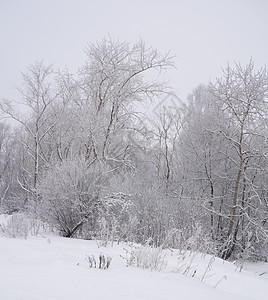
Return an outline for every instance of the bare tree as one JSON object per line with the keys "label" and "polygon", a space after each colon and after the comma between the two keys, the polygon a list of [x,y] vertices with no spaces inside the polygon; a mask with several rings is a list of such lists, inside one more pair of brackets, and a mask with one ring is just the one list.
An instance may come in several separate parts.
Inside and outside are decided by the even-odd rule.
{"label": "bare tree", "polygon": [[[126,132],[132,128],[134,120],[136,116],[135,109],[135,105],[140,102],[144,102],[149,96],[158,95],[167,91],[167,86],[163,83],[148,79],[153,72],[173,67],[172,57],[168,54],[161,55],[157,50],[146,47],[143,41],[138,42],[131,46],[130,43],[114,41],[110,39],[105,39],[101,42],[96,44],[89,44],[85,50],[88,60],[86,64],[80,69],[78,82],[80,90],[80,100],[79,104],[85,112],[83,119],[83,124],[87,129],[87,141],[85,141],[87,156],[96,159],[112,163],[113,166],[126,163],[130,148],[130,142],[125,140],[128,138]],[[87,117],[87,123],[84,122]]]}
{"label": "bare tree", "polygon": [[152,145],[154,150],[155,156],[153,162],[157,168],[158,177],[160,181],[164,181],[165,188],[167,194],[171,183],[174,178],[175,174],[174,162],[178,150],[176,146],[179,138],[180,131],[182,126],[181,121],[181,111],[177,108],[170,109],[164,106],[157,115],[153,116],[156,118],[151,122],[154,124],[152,129],[155,145]]}
{"label": "bare tree", "polygon": [[188,102],[182,122],[182,129],[178,144],[180,168],[179,172],[180,176],[180,183],[182,191],[181,196],[184,201],[192,201],[192,206],[193,214],[196,214],[196,221],[201,222],[205,230],[210,230],[210,238],[214,241],[220,239],[222,226],[223,202],[226,195],[227,183],[224,179],[226,176],[226,169],[228,169],[225,152],[226,152],[227,143],[225,139],[218,133],[221,128],[226,126],[226,121],[217,101],[208,91],[206,86],[200,85],[188,96]]}
{"label": "bare tree", "polygon": [[[221,101],[223,110],[226,117],[232,125],[232,131],[226,132],[223,130],[220,132],[232,146],[236,152],[236,156],[233,161],[236,169],[234,179],[231,210],[229,220],[226,246],[223,252],[223,258],[226,259],[231,255],[238,236],[239,229],[245,216],[247,216],[247,222],[254,223],[253,218],[248,214],[249,208],[253,203],[254,198],[258,198],[258,201],[263,202],[259,196],[254,182],[260,167],[256,162],[259,156],[262,162],[264,158],[261,153],[259,146],[256,142],[263,144],[266,140],[267,133],[263,130],[262,126],[267,123],[268,72],[265,68],[255,71],[254,65],[251,60],[244,68],[239,64],[235,64],[234,68],[228,67],[224,70],[223,77],[217,80],[216,83],[211,85],[211,91],[215,97]],[[245,190],[248,194],[247,203],[245,201]]]}
{"label": "bare tree", "polygon": [[[85,177],[81,176],[81,181],[88,182],[89,187],[92,180],[97,191],[109,193],[112,191],[107,190],[110,180],[120,172],[124,173],[126,169],[135,170],[138,140],[130,133],[135,130],[136,122],[139,118],[135,107],[138,103],[146,101],[151,96],[160,95],[169,91],[167,85],[158,80],[152,80],[151,76],[163,69],[173,67],[172,57],[168,54],[161,55],[157,50],[145,47],[144,42],[140,41],[132,46],[128,43],[104,39],[101,43],[89,44],[86,49],[87,62],[80,68],[77,77],[66,72],[61,73],[57,83],[61,92],[58,96],[61,100],[61,117],[57,123],[49,122],[54,125],[48,129],[47,135],[53,143],[54,156],[59,163],[55,164],[55,169],[51,166],[49,175],[43,177],[38,185],[38,191],[43,207],[50,207],[43,213],[50,221],[52,214],[54,219],[58,217],[57,226],[63,214],[74,221],[64,225],[65,235],[71,236],[88,220],[93,208],[92,203],[96,201],[102,202],[105,197],[95,196],[95,191],[90,189],[84,199],[83,206],[86,210],[81,209],[81,194],[80,185],[75,184],[73,194],[77,191],[72,201],[64,196],[67,202],[62,201],[60,196],[53,196],[53,190],[58,193],[57,185],[52,182],[48,182],[50,177],[60,176],[65,181],[61,184],[68,187],[69,182],[64,173],[69,172],[65,167],[72,168],[82,160]],[[72,206],[79,208],[70,213],[66,212]],[[48,186],[53,186],[49,191]]]}
{"label": "bare tree", "polygon": [[55,124],[55,119],[51,124],[51,115],[49,112],[59,93],[53,88],[53,84],[51,78],[53,74],[52,66],[44,66],[43,62],[37,62],[28,68],[28,73],[22,73],[23,81],[22,86],[18,90],[21,97],[21,102],[18,103],[25,106],[27,112],[24,114],[16,110],[12,101],[5,100],[3,99],[0,103],[0,109],[4,112],[6,116],[18,122],[22,126],[25,131],[26,136],[20,140],[29,156],[28,164],[30,160],[33,162],[27,165],[29,166],[24,166],[26,172],[29,176],[25,177],[21,183],[21,185],[27,192],[33,192],[36,187],[39,178],[40,164],[48,162],[45,154],[42,150],[42,142],[51,130]]}
{"label": "bare tree", "polygon": [[19,148],[16,141],[16,134],[12,128],[4,123],[0,123],[0,210],[6,212],[11,212],[19,208],[22,203],[16,200],[16,194],[20,188],[16,179],[19,172],[19,158],[18,156]]}

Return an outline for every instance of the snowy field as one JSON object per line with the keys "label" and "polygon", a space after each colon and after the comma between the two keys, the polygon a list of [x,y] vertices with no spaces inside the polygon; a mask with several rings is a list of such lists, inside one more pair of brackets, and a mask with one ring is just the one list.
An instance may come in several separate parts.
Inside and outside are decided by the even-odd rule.
{"label": "snowy field", "polygon": [[[177,250],[165,250],[160,253],[162,259],[163,267],[162,271],[154,271],[133,266],[127,266],[131,251],[137,251],[137,246],[122,244],[115,244],[104,247],[99,244],[101,242],[72,239],[46,235],[24,239],[0,237],[0,300],[52,300],[125,299],[146,300],[171,299],[226,300],[263,300],[268,299],[268,264],[261,263],[255,264],[245,264],[240,272],[240,265],[195,253],[181,253]],[[87,256],[94,256],[97,260],[100,254],[109,255],[112,259],[109,269],[89,268]]]}

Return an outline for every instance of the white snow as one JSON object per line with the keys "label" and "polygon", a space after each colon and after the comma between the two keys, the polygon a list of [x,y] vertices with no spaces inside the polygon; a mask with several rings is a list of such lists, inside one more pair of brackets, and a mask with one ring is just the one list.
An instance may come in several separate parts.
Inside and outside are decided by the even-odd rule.
{"label": "white snow", "polygon": [[[126,262],[121,256],[125,257],[125,249],[130,249],[128,245],[124,244],[102,247],[98,247],[97,241],[90,241],[64,238],[55,236],[47,237],[31,237],[26,240],[0,237],[0,300],[7,300],[53,300],[71,300],[106,299],[164,300],[181,299],[190,300],[194,299],[203,300],[263,300],[268,299],[268,274],[258,275],[268,270],[268,264],[246,264],[241,273],[235,264],[216,259],[212,264],[212,269],[206,275],[203,283],[201,279],[211,257],[209,256],[203,257],[200,253],[195,255],[187,278],[182,273],[189,264],[191,257],[187,252],[185,260],[178,265],[179,250],[168,250],[166,254],[167,268],[159,272],[141,269],[133,266],[127,267]],[[85,255],[93,255],[97,258],[100,253],[106,254],[112,257],[110,268],[106,270],[89,268]],[[212,288],[221,280],[217,287]],[[178,273],[178,266],[182,267]],[[195,276],[191,277],[195,269]]]}

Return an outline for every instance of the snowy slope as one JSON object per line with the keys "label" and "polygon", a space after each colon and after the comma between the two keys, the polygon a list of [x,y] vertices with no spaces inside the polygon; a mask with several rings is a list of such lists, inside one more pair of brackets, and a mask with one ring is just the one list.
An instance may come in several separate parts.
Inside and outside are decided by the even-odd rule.
{"label": "snowy slope", "polygon": [[[268,278],[266,274],[259,276],[257,269],[268,271],[267,265],[248,265],[253,271],[243,270],[239,272],[234,264],[229,263],[216,259],[212,265],[212,269],[205,276],[204,282],[199,281],[208,265],[209,257],[204,258],[200,255],[196,255],[192,263],[192,270],[197,270],[194,277],[185,277],[178,269],[178,252],[169,250],[166,255],[168,262],[167,268],[161,272],[145,270],[132,266],[126,268],[126,262],[121,256],[125,257],[125,250],[128,246],[124,244],[98,248],[97,242],[56,237],[33,237],[26,240],[0,237],[0,300],[7,300],[42,300],[47,299],[60,300],[109,299],[129,299],[144,300],[172,299],[241,300],[254,299],[263,300],[268,299]],[[111,267],[107,270],[89,268],[85,255],[93,255],[97,256],[101,253],[112,256]],[[223,279],[216,288],[212,288],[225,275],[228,279]]]}

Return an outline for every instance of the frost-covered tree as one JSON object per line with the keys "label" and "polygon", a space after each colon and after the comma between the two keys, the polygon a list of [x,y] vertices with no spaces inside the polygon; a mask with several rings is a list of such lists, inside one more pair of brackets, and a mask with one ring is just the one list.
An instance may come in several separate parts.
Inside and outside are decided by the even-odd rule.
{"label": "frost-covered tree", "polygon": [[226,125],[224,117],[216,99],[208,91],[206,86],[200,85],[189,95],[187,104],[182,122],[182,128],[177,147],[178,149],[178,173],[179,175],[177,191],[178,199],[188,208],[193,219],[209,234],[212,241],[217,241],[221,236],[223,207],[222,205],[228,189],[227,184],[223,179],[226,175],[227,166],[225,157],[226,145],[226,141],[217,133],[221,128]]}
{"label": "frost-covered tree", "polygon": [[37,62],[30,66],[27,73],[22,73],[23,80],[21,85],[18,89],[20,97],[18,104],[23,105],[26,111],[24,114],[16,109],[13,102],[8,100],[3,99],[0,103],[0,108],[5,114],[7,116],[18,122],[21,126],[21,139],[20,141],[23,145],[23,149],[27,158],[23,167],[24,171],[24,177],[19,179],[21,185],[24,190],[33,194],[38,182],[40,170],[43,164],[48,162],[47,154],[44,150],[45,140],[51,130],[55,124],[55,120],[51,122],[51,115],[50,111],[52,106],[57,99],[58,92],[53,86],[53,71],[52,66],[45,66],[43,62]]}
{"label": "frost-covered tree", "polygon": [[173,66],[173,61],[169,54],[163,55],[156,50],[146,47],[144,42],[140,41],[132,45],[125,42],[114,41],[110,39],[106,39],[96,44],[88,44],[86,49],[87,61],[82,67],[79,72],[78,82],[80,95],[79,104],[84,112],[81,126],[85,129],[84,139],[86,156],[91,160],[96,160],[105,161],[115,168],[124,164],[131,164],[129,157],[133,142],[128,140],[129,131],[133,130],[135,126],[137,115],[135,106],[140,102],[145,102],[149,96],[153,96],[161,94],[168,90],[166,85],[160,81],[148,79],[154,73]]}
{"label": "frost-covered tree", "polygon": [[267,216],[262,209],[264,201],[263,196],[260,195],[260,185],[263,185],[262,180],[264,180],[264,169],[267,164],[267,161],[265,149],[267,145],[267,127],[268,105],[268,73],[265,67],[257,71],[252,60],[245,67],[237,64],[232,68],[229,66],[224,70],[223,77],[218,79],[215,84],[212,84],[210,89],[213,94],[221,103],[221,108],[224,112],[226,120],[231,124],[232,128],[228,133],[224,129],[219,132],[234,149],[235,154],[232,158],[234,172],[231,177],[232,183],[232,192],[226,243],[222,256],[226,259],[232,254],[235,246],[244,248],[246,247],[245,238],[250,242],[258,239],[262,235],[267,235],[266,229],[262,225]]}
{"label": "frost-covered tree", "polygon": [[193,203],[194,211],[200,212],[196,216],[206,232],[210,231],[210,238],[214,243],[219,255],[227,260],[231,255],[239,257],[248,255],[252,257],[257,256],[261,246],[267,239],[266,183],[267,158],[266,154],[267,140],[267,69],[255,70],[252,61],[244,67],[237,64],[232,68],[228,66],[221,78],[208,88],[204,87],[199,87],[190,95],[186,113],[183,123],[183,129],[180,138],[180,153],[181,163],[184,167],[181,176],[181,182],[183,189],[183,198]]}
{"label": "frost-covered tree", "polygon": [[152,130],[153,136],[152,146],[154,155],[153,154],[152,162],[155,166],[157,170],[158,178],[163,184],[165,187],[167,195],[170,189],[172,189],[171,184],[174,180],[176,167],[175,166],[176,156],[178,153],[177,143],[182,125],[181,122],[181,112],[179,108],[180,103],[177,103],[178,107],[170,109],[164,106],[159,112],[160,113],[154,115],[153,126]]}
{"label": "frost-covered tree", "polygon": [[0,212],[11,212],[21,207],[22,203],[18,200],[16,196],[20,189],[19,185],[17,181],[17,177],[19,173],[19,157],[18,155],[20,150],[17,142],[15,130],[14,130],[8,125],[4,123],[0,123]]}
{"label": "frost-covered tree", "polygon": [[[173,66],[172,58],[167,54],[162,55],[157,50],[145,47],[145,43],[141,41],[133,45],[127,43],[104,39],[101,43],[89,44],[86,49],[87,61],[79,70],[77,77],[64,72],[59,75],[57,83],[61,92],[58,96],[61,101],[56,103],[61,109],[61,118],[55,122],[49,131],[48,135],[52,144],[53,164],[49,170],[53,175],[54,162],[57,161],[55,172],[60,170],[64,172],[62,168],[67,164],[74,165],[78,161],[82,161],[86,166],[85,172],[88,172],[94,181],[98,178],[97,188],[101,191],[105,190],[107,195],[103,194],[100,200],[102,200],[113,191],[107,191],[110,179],[129,170],[134,170],[137,164],[137,147],[138,141],[132,132],[137,132],[137,124],[138,116],[135,107],[138,103],[147,101],[150,96],[161,95],[169,90],[163,82],[150,79],[151,73],[146,77],[147,72],[159,71]],[[73,225],[68,225],[67,235],[73,235],[71,228],[82,227],[78,224],[85,223],[88,219],[87,215],[91,208],[91,199],[88,194],[88,208],[86,213],[81,212],[81,219],[77,218]],[[48,193],[43,184],[49,178],[43,176],[37,191],[45,207],[45,202],[49,203],[49,198],[44,196]],[[52,206],[45,214],[53,209],[57,211],[65,204],[60,200],[57,205]],[[76,197],[73,201],[79,202],[80,197]],[[75,204],[69,201],[70,205]]]}

